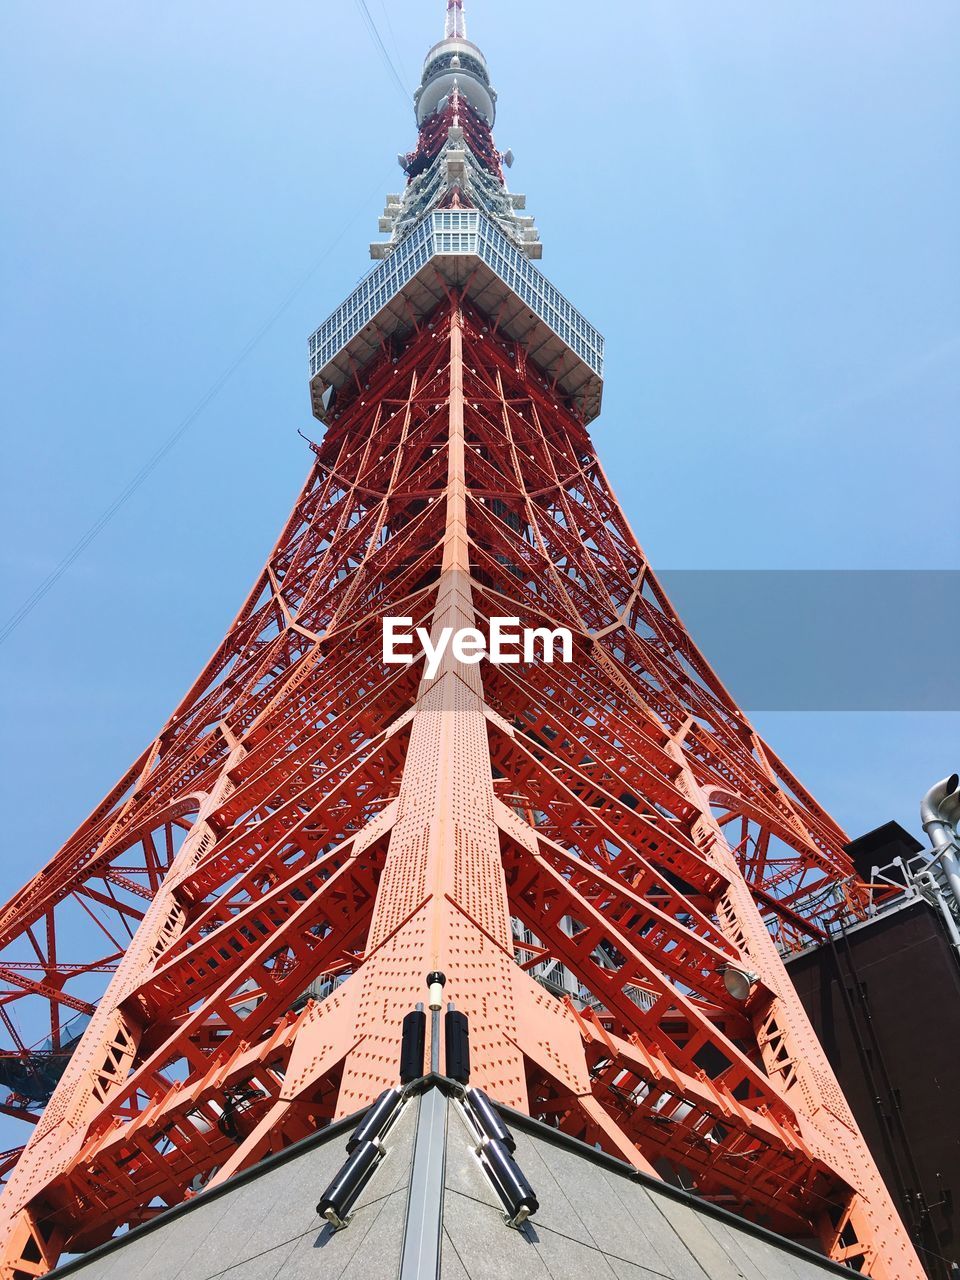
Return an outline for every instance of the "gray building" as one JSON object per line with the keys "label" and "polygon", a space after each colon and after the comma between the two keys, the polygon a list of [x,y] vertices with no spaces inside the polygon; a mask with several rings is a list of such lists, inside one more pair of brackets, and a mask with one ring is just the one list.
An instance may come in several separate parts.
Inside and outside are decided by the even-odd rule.
{"label": "gray building", "polygon": [[491,1280],[519,1276],[526,1280],[809,1280],[851,1273],[801,1246],[753,1226],[519,1113],[501,1110],[516,1143],[515,1160],[536,1192],[539,1209],[516,1228],[508,1225],[504,1208],[476,1153],[476,1134],[454,1083],[428,1076],[421,1091],[410,1093],[383,1138],[384,1153],[366,1183],[344,1228],[336,1230],[317,1214],[316,1202],[347,1159],[345,1147],[358,1117],[343,1121],[267,1160],[215,1190],[207,1192],[52,1273],[89,1280],[391,1280],[441,1276],[445,1280]]}

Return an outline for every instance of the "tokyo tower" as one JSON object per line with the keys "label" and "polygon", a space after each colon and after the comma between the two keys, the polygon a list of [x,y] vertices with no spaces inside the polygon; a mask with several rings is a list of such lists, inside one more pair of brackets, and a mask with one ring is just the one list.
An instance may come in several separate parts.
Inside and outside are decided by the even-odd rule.
{"label": "tokyo tower", "polygon": [[[869,894],[844,850],[845,836],[750,725],[679,620],[621,511],[586,429],[600,411],[604,340],[535,266],[542,248],[523,196],[509,191],[492,131],[497,105],[483,53],[466,36],[462,0],[447,0],[444,38],[429,51],[415,100],[418,134],[402,193],[388,196],[371,272],[309,339],[311,403],[324,432],[288,521],[221,645],[156,737],[65,844],[0,911],[3,1112],[35,1125],[29,1141],[1,1157],[0,1277],[21,1280],[208,1198],[349,1118],[360,1123],[347,1177],[362,1182],[390,1146],[374,1125],[420,1098],[416,1150],[427,1143],[423,1106],[441,1087],[476,1119],[479,1153],[517,1230],[535,1209],[498,1127],[524,1118],[650,1185],[658,1182],[878,1280],[922,1277],[915,1252],[783,967],[780,956],[864,915]],[[338,1237],[349,1237],[347,1194],[337,1181],[319,1208]],[[421,1252],[415,1274],[440,1274]],[[495,637],[518,640],[496,661]]]}

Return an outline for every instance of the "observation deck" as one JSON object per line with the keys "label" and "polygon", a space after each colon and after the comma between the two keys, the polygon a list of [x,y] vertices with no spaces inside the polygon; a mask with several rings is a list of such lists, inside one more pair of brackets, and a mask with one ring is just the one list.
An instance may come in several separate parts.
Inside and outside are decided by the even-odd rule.
{"label": "observation deck", "polygon": [[603,337],[531,263],[484,214],[477,210],[442,210],[430,213],[369,275],[309,339],[312,409],[317,418],[326,422],[330,402],[329,389],[342,387],[380,351],[387,340],[407,332],[415,321],[431,313],[445,296],[445,285],[458,287],[486,315],[497,318],[498,331],[523,345],[530,359],[589,422],[599,414],[602,390]]}

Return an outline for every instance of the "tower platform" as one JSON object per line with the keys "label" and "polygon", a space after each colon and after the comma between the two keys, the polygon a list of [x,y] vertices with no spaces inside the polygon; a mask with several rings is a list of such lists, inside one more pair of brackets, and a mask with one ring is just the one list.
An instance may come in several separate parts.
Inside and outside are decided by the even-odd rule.
{"label": "tower platform", "polygon": [[517,1229],[508,1225],[500,1202],[472,1149],[472,1135],[451,1082],[428,1076],[420,1092],[411,1096],[385,1139],[386,1153],[358,1199],[346,1227],[338,1231],[318,1217],[315,1202],[345,1161],[345,1145],[359,1117],[348,1117],[249,1170],[52,1273],[82,1280],[282,1280],[415,1280],[499,1280],[517,1275],[525,1280],[771,1280],[808,1280],[852,1274],[848,1269],[649,1176],[511,1108],[498,1108],[516,1140],[515,1159],[536,1190],[540,1209]]}

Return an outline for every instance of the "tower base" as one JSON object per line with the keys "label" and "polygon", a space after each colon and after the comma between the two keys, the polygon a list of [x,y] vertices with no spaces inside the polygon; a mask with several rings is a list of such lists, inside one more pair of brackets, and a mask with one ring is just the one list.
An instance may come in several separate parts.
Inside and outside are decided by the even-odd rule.
{"label": "tower base", "polygon": [[815,1280],[852,1273],[813,1252],[632,1169],[626,1164],[508,1108],[501,1112],[516,1141],[516,1160],[538,1194],[539,1210],[519,1227],[508,1226],[502,1206],[473,1149],[473,1137],[449,1081],[428,1076],[419,1095],[411,1097],[385,1138],[386,1153],[358,1198],[345,1228],[336,1230],[316,1215],[316,1201],[345,1161],[345,1143],[356,1126],[357,1115],[341,1121],[83,1257],[62,1265],[53,1275],[92,1280],[303,1280],[306,1276],[326,1280],[490,1280],[521,1275],[526,1280],[736,1280],[742,1279]]}

